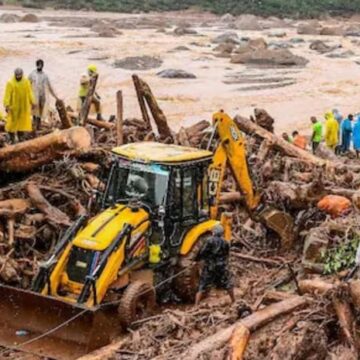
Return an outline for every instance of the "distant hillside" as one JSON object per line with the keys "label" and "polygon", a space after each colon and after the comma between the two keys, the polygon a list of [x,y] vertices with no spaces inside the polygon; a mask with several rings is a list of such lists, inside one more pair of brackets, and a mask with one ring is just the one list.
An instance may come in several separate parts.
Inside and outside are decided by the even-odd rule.
{"label": "distant hillside", "polygon": [[117,11],[122,12],[183,10],[188,8],[194,6],[220,14],[231,13],[235,15],[246,13],[267,16],[298,16],[305,17],[318,16],[325,13],[329,13],[334,15],[345,14],[350,14],[353,12],[360,12],[360,0],[19,0],[19,2],[26,6],[33,7],[51,6],[60,8],[83,9],[90,9],[102,11]]}

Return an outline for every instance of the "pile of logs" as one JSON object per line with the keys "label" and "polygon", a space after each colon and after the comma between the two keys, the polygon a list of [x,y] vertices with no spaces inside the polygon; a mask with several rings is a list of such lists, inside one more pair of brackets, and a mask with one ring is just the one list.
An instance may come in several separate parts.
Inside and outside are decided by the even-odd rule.
{"label": "pile of logs", "polygon": [[[284,254],[280,252],[276,238],[262,225],[251,220],[242,203],[242,198],[229,172],[223,185],[220,210],[233,212],[233,235],[231,263],[238,300],[232,307],[217,291],[198,308],[172,309],[135,323],[129,336],[97,355],[99,359],[198,359],[202,358],[259,359],[280,359],[287,348],[300,355],[288,359],[322,359],[344,347],[343,352],[357,359],[360,348],[355,319],[360,310],[360,286],[355,282],[348,283],[343,280],[348,269],[340,269],[346,273],[333,274],[324,278],[313,274],[323,270],[320,263],[323,251],[360,236],[358,209],[360,205],[360,164],[346,158],[321,158],[294,146],[273,133],[273,120],[265,110],[257,109],[252,119],[236,116],[235,121],[246,137],[248,158],[254,184],[260,192],[264,203],[290,213],[295,220],[297,238],[294,248]],[[98,120],[90,115],[87,107],[78,115],[61,102],[57,102],[59,130],[43,129],[43,136],[17,144],[0,148],[0,169],[2,186],[0,190],[0,281],[27,289],[41,261],[46,258],[69,225],[79,216],[90,211],[88,204],[94,189],[102,188],[100,169],[109,163],[110,149],[120,144],[141,141],[153,141],[205,148],[211,133],[210,123],[205,120],[188,127],[182,127],[177,133],[173,131],[147,83],[134,74],[133,79],[143,119],[123,119],[121,91],[117,95],[118,103],[117,116],[108,121]],[[334,218],[317,208],[317,204],[325,195],[339,195],[351,200],[352,210],[344,217]]]}

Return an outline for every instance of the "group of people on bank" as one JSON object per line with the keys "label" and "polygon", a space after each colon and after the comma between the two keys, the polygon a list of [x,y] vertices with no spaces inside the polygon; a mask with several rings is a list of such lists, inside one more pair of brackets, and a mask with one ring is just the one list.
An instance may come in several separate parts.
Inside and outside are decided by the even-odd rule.
{"label": "group of people on bank", "polygon": [[312,126],[311,129],[311,136],[310,141],[305,136],[301,135],[298,131],[294,131],[291,138],[287,133],[283,133],[283,139],[303,149],[307,149],[309,143],[311,145],[311,149],[314,154],[316,153],[321,143],[324,142],[327,148],[334,152],[338,155],[345,154],[351,150],[351,146],[352,144],[358,158],[360,154],[360,114],[356,116],[356,121],[354,115],[350,114],[344,118],[338,110],[336,109],[325,113],[323,122],[314,116],[310,118]]}
{"label": "group of people on bank", "polygon": [[[3,103],[6,115],[1,117],[5,122],[5,130],[9,135],[9,139],[12,144],[26,139],[28,135],[40,129],[42,120],[47,116],[49,95],[53,96],[57,101],[61,100],[57,94],[48,76],[44,71],[44,61],[40,59],[36,61],[36,69],[30,73],[28,77],[24,76],[24,71],[20,68],[15,69],[13,77],[7,82],[5,92]],[[90,88],[91,79],[99,74],[95,65],[88,65],[87,74],[83,75],[80,80],[80,87],[78,96],[80,108],[84,103]],[[92,102],[96,111],[98,120],[102,120],[100,97],[96,92],[92,98]]]}

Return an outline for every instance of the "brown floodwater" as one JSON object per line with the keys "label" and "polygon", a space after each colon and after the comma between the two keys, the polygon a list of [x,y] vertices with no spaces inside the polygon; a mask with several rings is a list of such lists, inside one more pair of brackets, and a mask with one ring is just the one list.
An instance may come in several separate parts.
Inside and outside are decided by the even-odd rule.
{"label": "brown floodwater", "polygon": [[[43,58],[46,63],[46,69],[59,95],[72,107],[76,107],[79,79],[89,63],[95,63],[101,72],[98,90],[102,97],[105,115],[116,113],[115,92],[120,89],[124,92],[125,117],[139,117],[140,113],[131,79],[132,71],[113,67],[114,60],[130,56],[158,56],[164,61],[160,68],[136,72],[149,83],[174,129],[202,119],[210,119],[212,113],[222,108],[231,114],[249,115],[255,107],[265,108],[276,120],[276,131],[297,129],[308,130],[310,115],[321,116],[326,111],[335,107],[346,113],[359,111],[360,67],[356,62],[359,45],[353,44],[350,38],[321,36],[301,36],[306,42],[294,45],[292,52],[308,58],[309,62],[305,68],[269,69],[258,69],[230,63],[229,58],[214,57],[212,38],[228,30],[214,15],[181,13],[138,15],[60,11],[49,10],[43,11],[30,11],[45,20],[37,23],[0,23],[0,95],[2,99],[5,84],[15,67],[22,66],[27,74],[31,71],[37,58]],[[127,18],[143,18],[160,19],[164,16],[177,22],[183,19],[192,22],[199,35],[174,36],[169,28],[166,33],[157,32],[157,29],[121,29],[122,34],[114,38],[98,38],[89,28],[72,26],[69,17],[86,18],[107,18],[111,21]],[[318,38],[343,46],[343,50],[351,50],[356,54],[348,59],[330,59],[309,49],[310,41]],[[295,28],[285,28],[287,36],[281,39],[267,37],[270,30],[258,31],[237,31],[240,36],[263,37],[268,41],[285,41],[298,36]],[[166,68],[183,69],[196,75],[197,79],[161,79],[155,73]],[[0,8],[0,14],[11,12],[22,16],[29,10]],[[64,19],[58,26],[53,26],[51,17]],[[170,51],[179,46],[187,46],[188,51]],[[283,77],[285,82],[284,86],[277,85]],[[230,81],[235,77],[240,81]],[[338,21],[329,20],[332,24]]]}

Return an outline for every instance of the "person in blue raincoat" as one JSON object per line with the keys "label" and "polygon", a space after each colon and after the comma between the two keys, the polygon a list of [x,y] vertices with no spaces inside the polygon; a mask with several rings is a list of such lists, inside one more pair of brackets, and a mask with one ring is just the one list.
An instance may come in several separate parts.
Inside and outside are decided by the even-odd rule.
{"label": "person in blue raincoat", "polygon": [[341,126],[342,138],[342,152],[345,153],[349,151],[350,149],[351,142],[352,138],[352,127],[353,115],[351,114],[342,122]]}
{"label": "person in blue raincoat", "polygon": [[357,118],[357,120],[354,125],[353,130],[353,140],[354,148],[356,152],[357,158],[359,158],[360,148],[360,115],[358,115]]}

